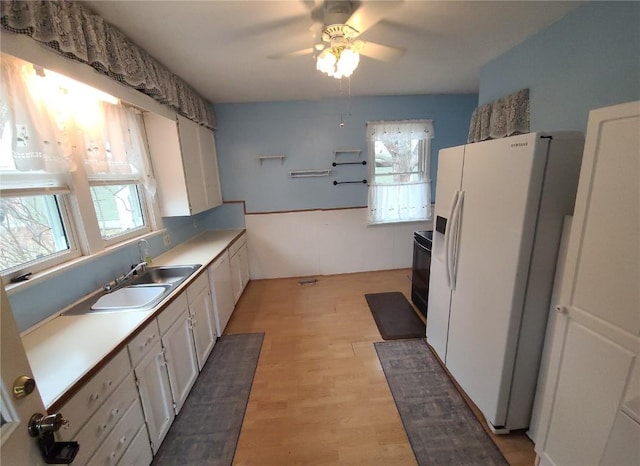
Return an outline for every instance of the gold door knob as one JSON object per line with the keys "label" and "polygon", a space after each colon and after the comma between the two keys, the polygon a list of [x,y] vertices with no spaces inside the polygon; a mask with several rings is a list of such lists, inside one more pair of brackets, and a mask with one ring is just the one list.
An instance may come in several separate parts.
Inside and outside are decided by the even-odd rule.
{"label": "gold door knob", "polygon": [[13,394],[14,398],[18,399],[26,397],[34,391],[36,384],[34,379],[26,375],[22,375],[15,380],[13,386]]}

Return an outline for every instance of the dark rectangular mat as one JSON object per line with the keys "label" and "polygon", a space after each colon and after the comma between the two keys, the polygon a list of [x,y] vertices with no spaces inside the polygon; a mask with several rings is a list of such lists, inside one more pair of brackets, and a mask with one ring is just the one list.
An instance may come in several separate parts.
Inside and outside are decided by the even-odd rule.
{"label": "dark rectangular mat", "polygon": [[420,338],[425,337],[426,331],[426,327],[424,323],[417,315],[410,304],[401,292],[384,292],[386,293],[364,294],[374,319],[381,335],[384,340],[389,340],[415,338]]}
{"label": "dark rectangular mat", "polygon": [[161,466],[190,465],[228,466],[232,464],[264,337],[263,333],[249,334],[223,335],[216,343],[212,352],[183,406],[166,436],[151,465]]}
{"label": "dark rectangular mat", "polygon": [[418,465],[461,465],[504,466],[509,465],[431,352],[423,338],[410,340],[374,343],[380,361],[403,424],[416,458]]}

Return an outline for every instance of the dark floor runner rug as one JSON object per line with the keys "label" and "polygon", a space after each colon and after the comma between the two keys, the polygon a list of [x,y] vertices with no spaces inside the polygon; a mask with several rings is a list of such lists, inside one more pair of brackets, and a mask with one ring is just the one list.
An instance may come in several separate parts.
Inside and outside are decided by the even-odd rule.
{"label": "dark floor runner rug", "polygon": [[379,331],[384,340],[406,339],[413,338],[420,338],[425,336],[426,330],[424,322],[418,317],[413,308],[401,292],[384,292],[386,293],[364,294]]}
{"label": "dark floor runner rug", "polygon": [[181,465],[216,466],[228,466],[232,463],[264,337],[264,333],[253,334],[223,335],[216,343],[213,351],[163,442],[152,464],[159,466]]}
{"label": "dark floor runner rug", "polygon": [[379,358],[418,464],[422,466],[431,465],[508,465],[508,464],[429,349],[424,339],[374,343]]}

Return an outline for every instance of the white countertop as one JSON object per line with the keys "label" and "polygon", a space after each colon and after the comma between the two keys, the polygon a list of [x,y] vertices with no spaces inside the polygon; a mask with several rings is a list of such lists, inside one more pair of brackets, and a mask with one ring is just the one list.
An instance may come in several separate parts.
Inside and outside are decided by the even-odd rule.
{"label": "white countertop", "polygon": [[[45,406],[50,407],[106,357],[125,341],[177,294],[183,291],[191,280],[198,274],[199,270],[195,274],[177,288],[153,310],[114,313],[59,316],[44,323],[22,337],[23,343],[42,398]],[[244,229],[208,231],[191,240],[180,245],[153,259],[152,266],[202,264],[204,268],[209,264],[233,242],[244,231]]]}

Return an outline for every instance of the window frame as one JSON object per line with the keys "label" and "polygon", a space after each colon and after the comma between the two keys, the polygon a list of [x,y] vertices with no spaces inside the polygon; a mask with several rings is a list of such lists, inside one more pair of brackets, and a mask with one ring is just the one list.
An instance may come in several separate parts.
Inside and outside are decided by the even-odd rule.
{"label": "window frame", "polygon": [[[158,202],[158,196],[146,189],[144,178],[129,175],[117,176],[108,175],[104,178],[90,178],[84,169],[83,164],[74,154],[74,159],[78,160],[75,169],[63,175],[40,172],[15,172],[11,169],[0,173],[2,184],[0,191],[0,197],[15,197],[31,195],[53,195],[57,204],[69,249],[52,254],[45,259],[26,262],[0,271],[0,278],[4,284],[9,284],[12,278],[30,273],[34,275],[56,270],[71,264],[78,260],[87,259],[120,246],[124,246],[137,239],[146,237],[164,230]],[[101,185],[134,185],[138,196],[143,222],[142,227],[134,228],[112,237],[103,239],[90,187]],[[142,142],[147,160],[148,172],[152,173],[152,165],[143,118],[139,118]],[[73,152],[83,150],[84,144],[80,141],[75,141]],[[133,107],[129,103],[120,101],[119,105]],[[70,76],[70,78],[84,85],[88,85]],[[18,58],[29,65],[32,63]],[[99,87],[93,87],[100,91]]]}
{"label": "window frame", "polygon": [[[135,188],[140,205],[141,215],[143,219],[143,225],[106,238],[100,233],[101,239],[105,247],[109,247],[127,240],[138,237],[153,231],[150,219],[150,211],[148,199],[146,191],[143,185],[137,180],[123,180],[125,179],[111,182],[89,181],[89,188],[104,186],[132,186]],[[98,230],[101,231],[100,222],[97,218],[97,211],[96,213],[96,220],[98,224]],[[89,192],[92,202],[93,204],[93,195]],[[95,211],[95,203],[94,205],[94,213]]]}
{"label": "window frame", "polygon": [[406,172],[376,173],[377,166],[375,163],[375,143],[380,141],[378,140],[372,140],[370,150],[373,151],[374,159],[372,163],[373,167],[373,182],[376,184],[377,177],[400,175],[411,175],[415,174],[419,175],[422,179],[414,181],[401,182],[405,184],[420,182],[430,182],[430,156],[431,158],[430,149],[430,139],[422,139],[418,141],[419,148],[418,146],[419,169],[416,171]]}
{"label": "window frame", "polygon": [[69,190],[65,189],[30,188],[26,189],[18,189],[2,190],[0,195],[4,198],[15,197],[38,196],[54,196],[58,209],[68,245],[68,249],[48,255],[44,258],[34,260],[10,267],[1,271],[2,280],[5,284],[9,283],[12,279],[29,273],[33,274],[50,269],[82,256],[82,252],[79,246],[78,237],[74,219]]}
{"label": "window frame", "polygon": [[[367,161],[370,167],[369,172],[370,179],[367,204],[368,212],[368,226],[398,223],[417,222],[429,222],[433,220],[433,214],[431,194],[431,163],[432,159],[431,140],[434,136],[433,120],[427,119],[415,119],[411,120],[394,120],[372,121],[367,122]],[[376,161],[376,142],[383,143],[393,141],[392,137],[396,131],[404,133],[397,141],[417,140],[418,145],[414,150],[418,150],[418,171],[377,173],[378,167]],[[408,175],[409,180],[396,180],[392,178],[400,175]],[[412,137],[416,130],[426,133],[420,137]],[[417,185],[424,185],[426,190],[422,193]],[[419,180],[411,180],[412,175],[418,175]],[[392,181],[385,184],[381,179]],[[409,199],[406,203],[401,201]]]}

